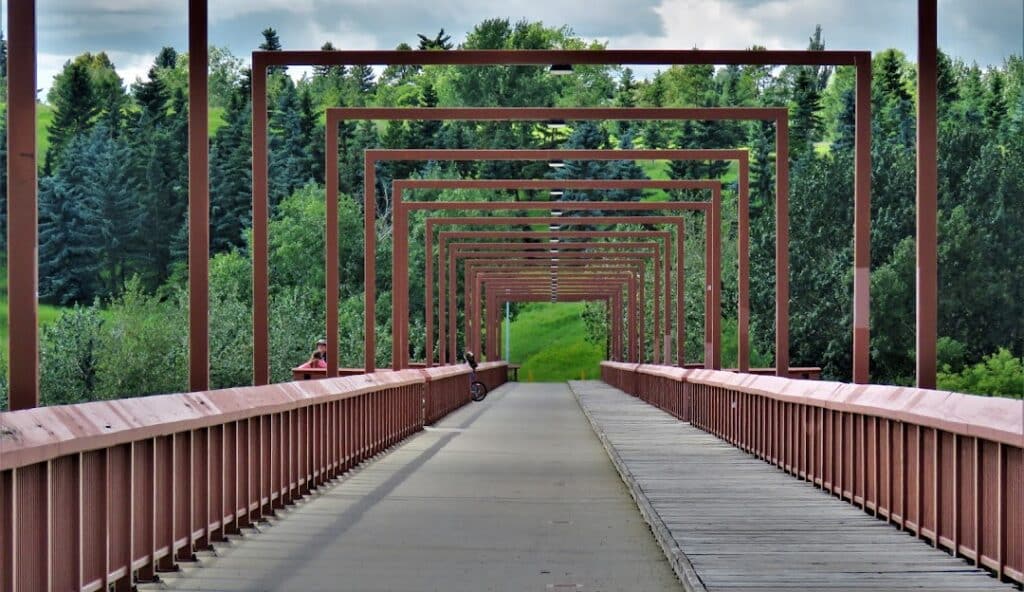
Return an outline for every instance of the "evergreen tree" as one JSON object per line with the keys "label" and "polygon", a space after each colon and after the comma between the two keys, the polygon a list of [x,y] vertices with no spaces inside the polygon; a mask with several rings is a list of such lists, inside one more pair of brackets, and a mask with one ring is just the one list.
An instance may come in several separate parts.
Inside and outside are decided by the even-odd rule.
{"label": "evergreen tree", "polygon": [[808,68],[801,68],[797,74],[794,86],[793,95],[795,103],[790,132],[790,153],[794,161],[798,160],[807,153],[813,153],[815,141],[819,138],[822,125],[821,119],[818,113],[820,106],[820,95],[815,85],[812,69]]}
{"label": "evergreen tree", "polygon": [[989,82],[985,104],[985,120],[986,128],[992,132],[998,135],[1006,119],[1008,110],[1007,108],[1005,94],[1005,81],[1003,75],[998,71],[989,72]]}
{"label": "evergreen tree", "polygon": [[[832,67],[823,65],[808,67],[812,72],[813,87],[819,94],[823,92],[827,86],[832,71]],[[822,26],[818,24],[809,40],[807,49],[811,51],[824,51],[826,48],[822,35]]]}
{"label": "evergreen tree", "polygon": [[833,150],[853,151],[855,144],[855,129],[856,125],[855,102],[855,93],[853,89],[847,89],[842,96],[842,107],[836,129],[837,133],[835,141],[832,144]]}
{"label": "evergreen tree", "polygon": [[[442,126],[442,122],[435,120],[418,120],[411,123],[410,128],[410,136],[411,144],[407,147],[422,148],[432,148],[437,147]],[[425,108],[432,108],[438,106],[438,97],[433,85],[429,82],[424,85],[420,96],[418,106]]]}
{"label": "evergreen tree", "polygon": [[[575,128],[563,146],[564,149],[602,149],[607,148],[609,143],[606,132],[595,121],[583,121]],[[559,179],[609,179],[613,177],[609,161],[579,161],[571,160],[565,162],[565,166],[557,169],[554,178]],[[600,192],[589,190],[565,190],[559,201],[600,201],[608,198]],[[580,216],[593,216],[600,215],[599,211],[593,210],[580,212]],[[583,228],[593,228],[588,226]]]}
{"label": "evergreen tree", "polygon": [[99,274],[103,296],[109,296],[118,292],[130,275],[132,230],[140,227],[139,209],[136,201],[139,187],[133,169],[124,165],[131,160],[130,147],[122,140],[116,139],[111,131],[103,124],[99,124],[88,135],[88,150],[92,157],[92,165],[83,179],[83,191],[96,203],[99,223],[93,238],[99,250]]}
{"label": "evergreen tree", "polygon": [[347,104],[355,106],[363,106],[367,104],[370,95],[372,95],[375,87],[374,78],[374,74],[371,66],[367,65],[357,65],[350,67],[347,85],[348,85],[348,99]]}
{"label": "evergreen tree", "polygon": [[69,143],[76,137],[85,133],[91,128],[94,119],[101,111],[95,100],[87,65],[79,60],[67,62],[61,74],[62,79],[61,84],[55,84],[51,95],[51,104],[53,108],[53,119],[48,129],[49,145],[44,162],[44,175],[48,175],[60,165],[65,147]]}
{"label": "evergreen tree", "polygon": [[[607,162],[608,176],[612,179],[631,180],[648,178],[643,169],[633,159]],[[643,190],[617,190],[605,192],[605,199],[609,201],[640,201],[643,196]],[[632,134],[628,132],[619,139],[619,149],[624,150],[633,149],[633,141]]]}
{"label": "evergreen tree", "polygon": [[341,162],[339,168],[339,184],[340,192],[350,195],[356,202],[361,203],[363,199],[364,165],[364,153],[366,149],[379,147],[380,143],[375,124],[369,121],[362,121],[356,127],[354,133],[350,135],[343,135],[339,137],[340,148],[339,155]]}
{"label": "evergreen tree", "polygon": [[270,202],[272,207],[314,178],[312,158],[309,152],[310,141],[302,132],[303,123],[300,114],[299,98],[294,84],[288,77],[281,77],[277,104],[269,119],[270,185]]}
{"label": "evergreen tree", "polygon": [[450,35],[446,35],[443,27],[436,36],[432,38],[430,38],[422,34],[417,34],[419,41],[418,50],[440,50],[444,51],[452,49],[453,45],[450,40]]}
{"label": "evergreen tree", "polygon": [[233,95],[224,116],[226,124],[219,129],[213,139],[210,152],[211,180],[211,250],[215,253],[245,247],[244,230],[251,225],[251,105],[248,93],[240,90]]}
{"label": "evergreen tree", "polygon": [[91,301],[98,292],[101,252],[96,240],[97,230],[104,225],[96,197],[87,190],[89,177],[92,173],[94,156],[91,152],[88,139],[83,135],[74,137],[65,145],[66,157],[61,160],[53,175],[43,178],[40,189],[39,259],[40,267],[40,295],[43,300],[62,305]]}
{"label": "evergreen tree", "polygon": [[309,176],[318,183],[323,183],[325,162],[324,145],[324,130],[320,122],[320,114],[313,100],[312,94],[308,85],[304,85],[299,95],[299,112],[300,134],[307,145],[306,152],[310,169]]}
{"label": "evergreen tree", "polygon": [[[273,27],[268,27],[261,32],[264,41],[257,47],[261,50],[266,51],[280,51],[283,49],[278,34]],[[268,76],[285,73],[286,68],[282,66],[272,66],[267,68]]]}
{"label": "evergreen tree", "polygon": [[[623,69],[619,79],[615,94],[614,103],[616,107],[625,108],[636,107],[636,100],[637,86],[632,69],[627,67]],[[625,120],[616,122],[619,136],[623,136],[632,131],[638,126],[638,122]]]}
{"label": "evergreen tree", "polygon": [[[344,78],[347,68],[343,66],[313,66],[314,77],[325,77]],[[332,42],[327,41],[320,47],[321,51],[337,51]]]}

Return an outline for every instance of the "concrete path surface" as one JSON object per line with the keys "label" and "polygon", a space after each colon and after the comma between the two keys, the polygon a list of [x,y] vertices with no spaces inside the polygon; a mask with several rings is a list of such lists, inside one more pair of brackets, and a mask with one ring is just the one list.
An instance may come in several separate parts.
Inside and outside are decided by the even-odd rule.
{"label": "concrete path surface", "polygon": [[281,513],[281,517],[226,543],[177,574],[162,574],[163,582],[140,589],[252,591],[502,591],[517,592],[670,591],[682,588],[601,444],[568,388],[560,384],[510,384],[497,389],[482,403],[471,404],[376,461]]}

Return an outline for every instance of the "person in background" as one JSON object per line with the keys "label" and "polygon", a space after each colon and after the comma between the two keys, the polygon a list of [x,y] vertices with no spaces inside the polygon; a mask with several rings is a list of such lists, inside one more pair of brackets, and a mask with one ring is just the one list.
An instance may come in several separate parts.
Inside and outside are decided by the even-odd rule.
{"label": "person in background", "polygon": [[325,339],[321,339],[317,342],[315,351],[311,355],[310,359],[299,367],[303,369],[326,369],[327,365],[326,361],[327,347],[327,343]]}

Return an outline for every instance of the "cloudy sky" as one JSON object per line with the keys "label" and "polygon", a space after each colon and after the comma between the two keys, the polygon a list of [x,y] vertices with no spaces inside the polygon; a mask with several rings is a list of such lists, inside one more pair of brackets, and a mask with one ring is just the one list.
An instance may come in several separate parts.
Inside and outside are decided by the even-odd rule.
{"label": "cloudy sky", "polygon": [[[543,21],[546,25],[569,25],[582,37],[608,42],[611,48],[675,48],[736,49],[758,44],[773,49],[804,49],[815,24],[822,24],[827,48],[879,50],[894,46],[914,56],[916,0],[523,0],[499,3],[487,0],[211,0],[211,44],[228,47],[242,58],[260,43],[260,30],[273,25],[287,49],[315,49],[328,40],[343,49],[390,49],[402,41],[415,45],[417,32],[432,35],[443,27],[457,43],[473,25],[486,18],[502,17]],[[45,89],[66,59],[85,51],[107,51],[127,83],[144,74],[162,45],[186,48],[186,0],[37,0],[39,27],[39,86]],[[998,64],[1011,54],[1024,54],[1024,0],[939,0],[939,44],[946,52],[981,65]]]}

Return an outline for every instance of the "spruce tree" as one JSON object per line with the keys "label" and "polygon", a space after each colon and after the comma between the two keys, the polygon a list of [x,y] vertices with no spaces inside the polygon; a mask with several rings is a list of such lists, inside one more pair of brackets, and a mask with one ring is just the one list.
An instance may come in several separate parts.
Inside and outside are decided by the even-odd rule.
{"label": "spruce tree", "polygon": [[49,145],[44,161],[43,174],[48,176],[60,165],[65,147],[72,139],[88,131],[92,126],[94,117],[99,114],[100,108],[95,101],[87,65],[79,60],[67,62],[61,74],[62,79],[60,84],[55,84],[50,101],[53,107],[53,119],[48,129]]}
{"label": "spruce tree", "polygon": [[[613,178],[610,162],[589,160],[585,161],[570,160],[565,162],[565,166],[557,169],[554,178],[559,179],[608,179]],[[563,146],[566,149],[602,149],[607,148],[609,144],[607,134],[595,121],[583,121],[575,128]],[[605,198],[601,193],[589,190],[565,190],[559,201],[599,201]],[[601,215],[599,211],[584,211],[579,214],[585,216]]]}
{"label": "spruce tree", "polygon": [[985,103],[985,125],[988,130],[998,135],[1002,128],[1008,112],[1005,94],[1005,81],[1003,76],[997,69],[989,73],[989,81]]}
{"label": "spruce tree", "polygon": [[[621,160],[608,162],[608,174],[610,179],[629,180],[644,179],[648,178],[643,169],[634,160]],[[605,199],[609,201],[640,201],[643,196],[643,190],[617,190],[605,192]],[[632,133],[628,132],[619,139],[619,150],[633,150],[633,140]]]}
{"label": "spruce tree", "polygon": [[313,174],[308,139],[303,136],[298,93],[293,82],[288,77],[281,77],[277,103],[269,119],[270,201],[271,206],[275,207],[280,201],[311,180]]}
{"label": "spruce tree", "polygon": [[42,179],[40,190],[39,256],[40,274],[40,297],[45,301],[62,305],[89,302],[98,294],[101,253],[96,238],[105,223],[99,213],[98,199],[87,189],[95,155],[91,153],[88,138],[82,135],[72,138],[65,146],[66,154],[52,175]]}
{"label": "spruce tree", "polygon": [[820,95],[815,85],[814,74],[810,68],[803,68],[798,71],[794,84],[793,94],[794,104],[794,111],[790,128],[790,153],[794,161],[799,159],[804,155],[814,150],[814,142],[819,138],[822,126],[821,118],[818,114],[820,107]]}
{"label": "spruce tree", "polygon": [[215,253],[245,247],[244,230],[251,225],[251,105],[248,94],[240,89],[233,94],[224,116],[227,124],[219,128],[212,142],[210,157],[211,174],[211,250]]}
{"label": "spruce tree", "polygon": [[[260,50],[267,51],[280,51],[283,49],[278,35],[274,28],[268,27],[261,32],[264,41],[258,46]],[[267,68],[268,76],[278,74],[284,74],[286,68],[282,66],[271,66]]]}

